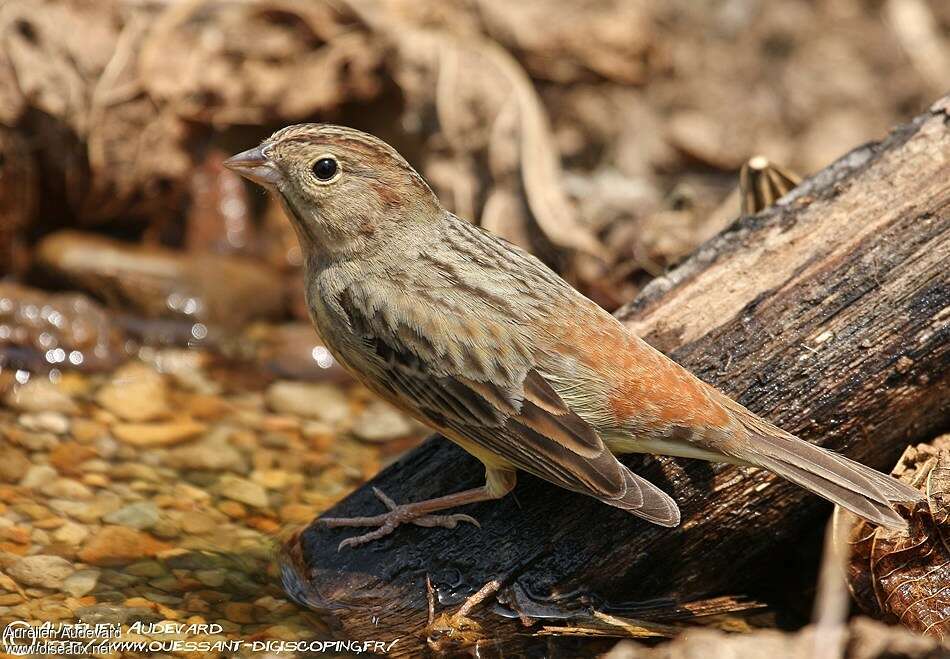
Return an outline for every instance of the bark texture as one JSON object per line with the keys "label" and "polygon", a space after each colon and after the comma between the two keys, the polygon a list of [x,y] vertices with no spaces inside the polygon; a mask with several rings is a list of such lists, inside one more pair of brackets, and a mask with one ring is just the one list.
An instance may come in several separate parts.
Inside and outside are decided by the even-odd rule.
{"label": "bark texture", "polygon": [[[930,438],[950,424],[950,96],[907,125],[896,129],[885,140],[855,150],[806,181],[776,207],[740,219],[617,313],[632,330],[704,379],[788,431],[886,471],[909,443]],[[679,459],[627,456],[623,462],[673,495],[683,511],[682,525],[664,529],[522,474],[513,496],[464,509],[482,523],[450,530],[403,527],[382,541],[338,553],[337,544],[349,531],[310,526],[286,541],[283,554],[284,585],[297,600],[326,613],[344,639],[402,638],[393,651],[411,656],[422,648],[437,621],[486,583],[500,579],[500,589],[451,630],[449,643],[507,639],[532,632],[519,617],[569,619],[592,608],[644,618],[638,603],[667,598],[675,603],[737,589],[773,569],[769,555],[831,509],[823,500],[764,471]],[[382,510],[370,487],[378,487],[398,501],[421,500],[482,484],[481,464],[447,441],[433,437],[328,512],[328,516],[372,515]]]}

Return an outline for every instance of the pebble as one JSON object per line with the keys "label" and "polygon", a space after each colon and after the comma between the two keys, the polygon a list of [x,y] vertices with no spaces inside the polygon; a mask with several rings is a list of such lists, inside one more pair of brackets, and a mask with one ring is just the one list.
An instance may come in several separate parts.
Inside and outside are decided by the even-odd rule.
{"label": "pebble", "polygon": [[30,379],[27,383],[13,388],[4,399],[5,404],[14,409],[25,412],[57,412],[67,414],[73,414],[78,412],[78,405],[56,385],[45,378],[38,376]]}
{"label": "pebble", "polygon": [[64,579],[74,572],[74,567],[70,562],[60,556],[46,555],[34,555],[21,558],[7,569],[9,575],[22,585],[54,589],[58,589],[62,584]]}
{"label": "pebble", "polygon": [[19,590],[19,588],[15,581],[12,578],[5,574],[0,573],[0,588],[8,592],[15,592]]}
{"label": "pebble", "polygon": [[162,518],[150,529],[152,534],[159,538],[166,539],[170,539],[178,537],[180,534],[180,528],[174,521],[168,518]]}
{"label": "pebble", "polygon": [[61,413],[53,411],[42,411],[44,412],[28,413],[22,414],[18,420],[20,425],[30,430],[50,432],[57,435],[63,435],[69,432],[70,426],[69,419]]}
{"label": "pebble", "polygon": [[98,455],[92,447],[75,442],[63,442],[54,447],[50,453],[49,458],[50,463],[62,474],[75,474],[80,472],[82,464]]}
{"label": "pebble", "polygon": [[[42,377],[17,390],[23,396],[14,411],[0,414],[0,466],[0,616],[25,619],[106,621],[159,620],[222,622],[225,637],[242,637],[285,625],[287,637],[312,637],[312,630],[280,590],[279,575],[273,561],[273,536],[285,527],[307,522],[343,495],[378,464],[378,449],[360,442],[350,428],[354,413],[363,410],[359,433],[369,441],[385,441],[385,432],[373,429],[371,415],[392,411],[367,402],[360,388],[331,385],[249,378],[222,379],[220,370],[233,367],[200,350],[160,351],[144,348],[136,360],[109,374],[97,371],[65,372],[55,386]],[[388,417],[380,425],[399,435],[405,420]],[[36,406],[32,401],[39,395],[57,397],[52,407]],[[21,581],[8,569],[19,564]]]}
{"label": "pebble", "polygon": [[264,488],[260,485],[251,481],[225,473],[219,480],[217,486],[217,490],[220,495],[238,502],[252,506],[262,508],[267,507],[268,503],[267,493]]}
{"label": "pebble", "polygon": [[202,394],[213,395],[219,392],[221,388],[220,383],[208,378],[206,369],[209,359],[209,354],[193,350],[175,349],[168,349],[155,352],[152,361],[157,369],[185,388]]}
{"label": "pebble", "polygon": [[0,480],[7,483],[16,483],[21,481],[27,473],[31,466],[30,461],[25,452],[11,446],[5,444],[0,447]]}
{"label": "pebble", "polygon": [[218,569],[205,569],[194,571],[195,578],[203,584],[213,588],[217,588],[221,586],[225,583],[227,574],[224,570]]}
{"label": "pebble", "polygon": [[169,415],[168,392],[163,376],[148,366],[140,362],[131,362],[117,370],[109,381],[97,392],[95,400],[100,405],[122,419],[134,422],[152,421]]}
{"label": "pebble", "polygon": [[[28,528],[20,526],[6,526],[0,530],[0,537],[9,540],[18,544],[26,544],[30,542],[31,534]],[[43,531],[37,530],[33,532],[41,532]]]}
{"label": "pebble", "polygon": [[373,401],[358,416],[354,422],[351,430],[358,438],[370,442],[385,442],[407,436],[413,432],[414,427],[406,417],[392,406],[380,401]]}
{"label": "pebble", "polygon": [[98,582],[101,572],[95,569],[84,569],[76,572],[66,578],[63,582],[60,589],[72,596],[78,598],[82,597],[93,591]]}
{"label": "pebble", "polygon": [[24,448],[31,451],[48,451],[55,447],[60,441],[58,437],[54,434],[46,431],[32,431],[24,429],[23,432],[11,437],[11,439]]}
{"label": "pebble", "polygon": [[218,528],[220,522],[210,515],[198,512],[191,512],[183,516],[180,526],[182,530],[186,533],[197,535],[202,535],[210,532]]}
{"label": "pebble", "polygon": [[107,426],[95,420],[81,417],[75,417],[71,423],[71,434],[76,441],[82,444],[89,444],[102,437],[107,434]]}
{"label": "pebble", "polygon": [[251,475],[252,480],[269,489],[278,490],[286,488],[291,480],[291,474],[283,470],[270,469],[266,470],[256,470]]}
{"label": "pebble", "polygon": [[187,501],[201,502],[210,499],[211,495],[204,489],[193,486],[187,483],[176,483],[172,491],[173,495]]}
{"label": "pebble", "polygon": [[226,500],[218,503],[218,509],[229,517],[235,519],[239,519],[246,516],[247,512],[243,505],[235,501]]}
{"label": "pebble", "polygon": [[161,563],[152,560],[135,563],[124,568],[124,572],[134,576],[152,579],[166,576],[167,572]]}
{"label": "pebble", "polygon": [[316,516],[317,512],[316,508],[303,504],[288,504],[280,508],[279,513],[281,520],[287,523],[300,524],[304,524],[309,522]]}
{"label": "pebble", "polygon": [[48,503],[53,509],[66,514],[81,522],[88,524],[100,521],[102,517],[116,510],[122,506],[122,499],[113,492],[104,491],[96,494],[93,501],[79,501],[68,499],[51,499]]}
{"label": "pebble", "polygon": [[152,501],[142,501],[129,504],[104,516],[103,521],[107,523],[142,530],[151,528],[159,521],[160,513],[156,504]]}
{"label": "pebble", "polygon": [[163,462],[170,467],[180,469],[193,469],[211,471],[229,471],[241,473],[245,472],[247,468],[247,462],[242,453],[233,447],[227,440],[227,433],[212,431],[207,438],[188,445],[177,447],[168,451]]}
{"label": "pebble", "polygon": [[20,486],[29,489],[37,488],[46,485],[59,476],[55,469],[47,465],[33,465],[27,471],[20,482]]}
{"label": "pebble", "polygon": [[71,546],[79,546],[86,538],[89,534],[88,528],[82,525],[68,521],[52,532],[53,538],[58,542]]}
{"label": "pebble", "polygon": [[56,478],[56,479],[43,485],[40,490],[43,494],[52,498],[68,499],[80,501],[84,501],[93,498],[93,493],[87,486],[80,482],[69,478]]}
{"label": "pebble", "polygon": [[254,612],[254,608],[252,604],[245,602],[230,602],[224,606],[224,615],[229,621],[241,624],[250,624],[255,622]]}
{"label": "pebble", "polygon": [[117,423],[112,426],[112,432],[117,439],[132,445],[142,447],[174,445],[189,440],[205,432],[207,428],[205,424],[186,418],[162,423]]}
{"label": "pebble", "polygon": [[352,412],[347,398],[339,388],[328,384],[316,383],[307,383],[283,380],[275,382],[268,387],[265,397],[268,407],[275,412],[317,419],[328,423],[337,424],[347,420]]}
{"label": "pebble", "polygon": [[113,604],[98,604],[77,608],[74,613],[76,617],[91,625],[100,624],[124,625],[130,620],[155,620],[155,614],[149,602],[145,601],[139,606],[133,606],[127,605],[128,599],[124,606]]}
{"label": "pebble", "polygon": [[90,564],[99,566],[123,564],[141,558],[154,556],[160,552],[169,548],[168,545],[154,538],[150,535],[131,528],[119,526],[108,526],[101,529],[90,538],[78,553],[78,557],[83,561]]}

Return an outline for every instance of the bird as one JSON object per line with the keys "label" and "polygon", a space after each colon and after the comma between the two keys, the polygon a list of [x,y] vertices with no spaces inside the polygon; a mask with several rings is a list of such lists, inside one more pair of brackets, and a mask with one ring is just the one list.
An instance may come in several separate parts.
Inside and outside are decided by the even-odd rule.
{"label": "bird", "polygon": [[641,452],[764,468],[872,522],[890,528],[907,528],[896,505],[913,506],[923,495],[901,481],[785,432],[702,380],[647,343],[528,252],[447,211],[424,179],[395,149],[374,136],[343,126],[310,122],[284,127],[255,147],[229,158],[224,165],[274,194],[293,226],[303,253],[306,301],[313,324],[335,360],[375,394],[453,441],[484,463],[485,485],[419,502],[397,503],[378,489],[374,491],[387,510],[378,515],[319,519],[324,526],[369,528],[365,533],[344,539],[338,548],[353,547],[382,538],[404,524],[450,528],[478,521],[466,514],[441,512],[471,503],[499,499],[513,490],[519,470],[662,526],[673,527],[680,523],[680,510],[674,498],[618,461],[617,455]]}

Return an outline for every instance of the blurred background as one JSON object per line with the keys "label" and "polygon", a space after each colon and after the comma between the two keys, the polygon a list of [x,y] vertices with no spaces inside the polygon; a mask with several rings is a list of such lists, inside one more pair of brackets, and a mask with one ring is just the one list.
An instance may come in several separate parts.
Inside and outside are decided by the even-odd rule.
{"label": "blurred background", "polygon": [[321,624],[284,599],[270,556],[277,533],[308,521],[427,433],[350,382],[312,332],[302,298],[301,256],[292,231],[275,202],[222,167],[222,161],[291,122],[334,122],[366,130],[393,144],[424,175],[448,208],[532,251],[611,311],[739,216],[738,173],[756,154],[805,176],[925,109],[950,83],[950,4],[941,0],[667,0],[590,0],[568,3],[539,0],[340,0],[326,1],[6,0],[0,6],[0,482],[0,619],[70,620],[84,614],[122,623],[131,619],[218,620],[232,637],[291,638],[312,635]]}

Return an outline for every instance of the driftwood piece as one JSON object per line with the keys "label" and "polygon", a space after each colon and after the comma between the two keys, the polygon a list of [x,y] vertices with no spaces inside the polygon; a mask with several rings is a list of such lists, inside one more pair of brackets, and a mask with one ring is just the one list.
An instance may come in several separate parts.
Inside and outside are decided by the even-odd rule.
{"label": "driftwood piece", "polygon": [[[933,437],[950,419],[950,96],[881,142],[858,148],[808,180],[776,206],[757,215],[744,217],[667,275],[656,280],[619,315],[635,331],[701,377],[790,431],[880,469],[889,470],[908,443]],[[678,603],[713,593],[734,592],[775,569],[770,556],[831,508],[819,498],[766,472],[686,460],[631,456],[624,461],[674,496],[682,508],[683,523],[666,530],[522,474],[513,496],[464,510],[481,521],[481,529],[466,525],[453,530],[406,527],[371,545],[337,552],[337,544],[348,532],[311,525],[288,540],[283,551],[284,585],[297,600],[326,613],[344,639],[402,638],[393,651],[412,656],[425,644],[433,619],[460,622],[452,641],[503,640],[533,632],[524,618],[567,619],[593,609],[644,618],[636,604],[666,598]],[[381,511],[370,486],[377,486],[398,501],[418,500],[477,486],[484,479],[480,464],[450,443],[436,437],[416,449],[331,510],[327,516],[370,515]],[[500,588],[464,618],[449,618],[465,598],[495,579]]]}

